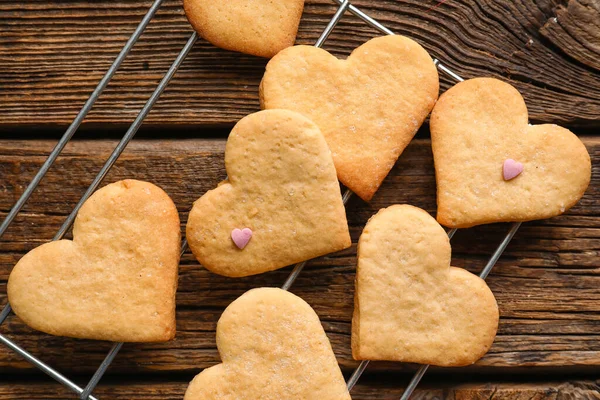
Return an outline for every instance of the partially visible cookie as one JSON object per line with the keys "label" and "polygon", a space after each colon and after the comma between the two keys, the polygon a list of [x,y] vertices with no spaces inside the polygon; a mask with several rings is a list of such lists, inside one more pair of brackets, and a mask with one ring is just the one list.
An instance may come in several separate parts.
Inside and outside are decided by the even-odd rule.
{"label": "partially visible cookie", "polygon": [[175,302],[180,246],[180,225],[177,209],[167,194],[160,188],[150,183],[133,180],[124,180],[106,186],[94,193],[84,204],[78,214],[73,227],[73,240],[62,240],[44,244],[27,253],[15,266],[8,280],[8,298],[15,313],[30,327],[54,335],[121,342],[157,342],[171,340],[175,334]]}
{"label": "partially visible cookie", "polygon": [[183,0],[184,8],[187,17],[194,29],[205,39],[217,47],[263,57],[270,58],[283,49],[294,44],[305,0]]}
{"label": "partially visible cookie", "polygon": [[561,214],[577,203],[588,187],[591,177],[591,164],[589,155],[584,145],[573,133],[557,125],[528,125],[528,112],[523,98],[515,88],[508,84],[494,78],[476,78],[457,84],[441,96],[432,113],[431,120],[431,134],[436,173],[438,207],[437,220],[447,227],[461,228],[496,222],[523,221],[547,218]]}
{"label": "partially visible cookie", "polygon": [[498,325],[499,313],[494,296],[483,280],[461,268],[450,267],[451,252],[449,240],[443,228],[425,211],[409,205],[394,205],[380,211],[369,220],[359,240],[354,313],[352,323],[352,349],[354,358],[358,360],[387,360],[446,366],[462,366],[474,363],[488,351],[494,340]]}
{"label": "partially visible cookie", "polygon": [[429,54],[416,42],[404,36],[385,36],[370,40],[353,51],[347,60],[340,60],[324,50],[309,46],[296,46],[283,50],[268,63],[260,88],[261,105],[265,109],[287,109],[297,111],[314,121],[320,128],[331,149],[339,180],[364,200],[370,200],[432,109],[438,96],[439,86],[437,70]]}
{"label": "partially visible cookie", "polygon": [[226,276],[241,277],[273,270],[350,247],[351,242],[339,185],[330,152],[320,130],[313,122],[299,114],[288,110],[268,110],[249,115],[238,122],[230,134],[226,145],[225,162],[228,180],[205,194],[195,202],[188,219],[186,236],[191,249],[202,265],[213,272]]}
{"label": "partially visible cookie", "polygon": [[309,305],[300,298],[284,290],[273,288],[252,289],[230,304],[217,323],[217,344],[223,363],[204,370],[189,384],[184,400],[236,400],[240,399],[271,400],[351,400],[330,344],[317,315]]}

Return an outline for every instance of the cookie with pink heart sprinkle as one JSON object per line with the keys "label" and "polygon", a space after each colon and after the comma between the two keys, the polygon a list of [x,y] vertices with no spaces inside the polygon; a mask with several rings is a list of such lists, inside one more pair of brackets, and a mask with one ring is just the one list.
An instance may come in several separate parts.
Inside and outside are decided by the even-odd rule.
{"label": "cookie with pink heart sprinkle", "polygon": [[218,274],[234,277],[248,276],[280,268],[349,247],[351,243],[339,185],[331,153],[319,128],[310,120],[295,112],[286,110],[269,110],[252,114],[239,121],[230,134],[226,145],[225,160],[228,180],[196,201],[191,211],[187,225],[187,239],[194,254],[203,266]]}
{"label": "cookie with pink heart sprinkle", "polygon": [[579,138],[567,129],[551,124],[529,125],[527,108],[524,99],[514,87],[497,79],[487,78],[476,78],[459,83],[442,95],[434,107],[430,121],[433,152],[436,172],[438,209],[437,220],[443,225],[455,228],[463,228],[485,223],[523,221],[547,218],[561,214],[577,203],[588,187],[591,177],[591,166],[590,157],[584,145]]}

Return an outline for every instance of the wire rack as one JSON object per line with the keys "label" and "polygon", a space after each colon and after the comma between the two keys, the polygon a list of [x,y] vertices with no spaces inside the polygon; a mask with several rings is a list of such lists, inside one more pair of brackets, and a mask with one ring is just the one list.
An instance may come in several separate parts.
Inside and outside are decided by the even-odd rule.
{"label": "wire rack", "polygon": [[[11,209],[0,226],[0,237],[3,235],[72,137],[137,41],[162,4],[163,0],[155,0],[135,30],[84,105],[19,199]],[[57,232],[52,240],[61,240],[71,227],[79,210],[83,204],[99,186],[108,172],[137,132],[146,117],[198,39],[197,33],[193,33],[188,40],[154,91],[77,204]],[[0,333],[0,342],[17,353],[30,363],[78,395],[81,400],[98,400],[92,394],[100,380],[122,347],[124,343],[115,343],[86,386],[81,387]],[[383,34],[394,35],[392,31],[346,0],[332,0],[339,7],[314,45],[319,48],[323,45],[342,17],[348,12],[354,15]],[[520,227],[521,223],[514,223],[494,252],[480,274],[480,278],[486,278]],[[422,365],[416,372],[403,394],[401,400],[409,399],[430,365]],[[352,390],[368,366],[369,361],[362,361],[347,381],[348,390]],[[306,260],[295,265],[282,287],[286,291],[292,286],[306,264]],[[462,82],[463,78],[441,63],[438,59],[434,59],[434,63],[439,71],[457,82]],[[11,306],[7,303],[0,313],[0,327],[12,312]],[[353,194],[350,190],[345,190],[342,201],[346,204]],[[187,241],[183,240],[181,254],[187,250]],[[448,232],[449,239],[453,238],[456,228]]]}

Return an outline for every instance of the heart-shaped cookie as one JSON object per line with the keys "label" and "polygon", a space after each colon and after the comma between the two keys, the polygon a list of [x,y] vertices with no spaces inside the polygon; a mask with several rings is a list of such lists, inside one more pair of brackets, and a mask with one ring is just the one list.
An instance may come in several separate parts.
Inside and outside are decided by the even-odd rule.
{"label": "heart-shaped cookie", "polygon": [[485,354],[492,344],[497,330],[499,314],[495,298],[483,280],[461,268],[450,267],[451,251],[448,237],[442,227],[425,211],[409,205],[397,205],[381,210],[369,220],[359,240],[354,314],[352,324],[352,348],[354,358],[358,360],[384,360],[410,362],[443,366],[462,366],[472,364]]}
{"label": "heart-shaped cookie", "polygon": [[294,44],[304,5],[304,0],[184,0],[183,4],[186,15],[191,24],[201,37],[218,47],[226,49],[268,58],[273,56],[283,49]]}
{"label": "heart-shaped cookie", "polygon": [[[230,134],[226,147],[225,163],[229,179],[215,189],[208,192],[194,203],[187,225],[187,240],[195,256],[208,269],[219,274],[234,277],[242,277],[272,270],[349,247],[351,243],[341,194],[330,152],[317,126],[302,115],[288,110],[268,110],[249,115],[238,122]],[[246,228],[250,231],[251,239],[242,243],[241,236]]]}
{"label": "heart-shaped cookie", "polygon": [[439,86],[437,70],[430,56],[421,46],[412,40],[401,36],[387,36],[373,39],[354,50],[347,60],[339,60],[324,50],[308,46],[295,46],[282,51],[268,63],[260,88],[261,106],[266,109],[279,108],[297,111],[314,121],[321,129],[331,150],[340,181],[364,200],[370,200],[400,155],[411,140],[431,110],[438,96]]}
{"label": "heart-shaped cookie", "polygon": [[161,189],[150,183],[133,180],[125,180],[108,185],[94,193],[80,209],[73,227],[73,240],[62,240],[44,244],[27,253],[15,266],[8,280],[8,298],[16,314],[30,327],[54,335],[121,342],[154,342],[171,340],[175,334],[175,299],[180,247],[180,227],[177,209],[167,194]]}
{"label": "heart-shaped cookie", "polygon": [[218,322],[216,336],[217,344],[223,363],[207,369],[196,376],[187,389],[184,400],[226,399],[271,400],[351,400],[330,344],[317,315],[309,305],[297,296],[277,288],[261,288],[249,291],[229,305]]}
{"label": "heart-shaped cookie", "polygon": [[571,132],[556,125],[529,125],[527,108],[521,95],[514,87],[497,79],[487,78],[476,78],[459,83],[441,96],[432,113],[431,120],[431,132],[436,174],[438,207],[437,220],[445,226],[460,228],[495,222],[522,221],[547,218],[561,214],[574,205],[583,195],[590,182],[591,174],[591,164],[589,155],[583,143]]}

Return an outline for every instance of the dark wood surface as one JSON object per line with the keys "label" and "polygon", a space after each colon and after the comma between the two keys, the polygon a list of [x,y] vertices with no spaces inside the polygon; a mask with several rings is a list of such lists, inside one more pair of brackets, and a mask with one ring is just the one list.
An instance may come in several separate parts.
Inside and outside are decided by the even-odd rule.
{"label": "dark wood surface", "polygon": [[[518,0],[512,1],[450,0],[430,11],[438,0],[357,0],[353,2],[397,33],[408,35],[421,43],[435,56],[465,77],[492,76],[507,78],[525,94],[534,121],[554,122],[589,128],[600,126],[600,0]],[[2,0],[0,4],[0,113],[4,126],[49,126],[69,124],[150,5],[151,0],[71,1],[16,1]],[[217,49],[200,40],[147,120],[147,126],[174,125],[200,127],[230,124],[259,108],[257,91],[266,60]],[[191,33],[191,29],[184,16],[180,0],[167,0],[85,123],[97,125],[105,123],[130,124]],[[324,47],[340,55],[346,55],[353,49],[378,33],[350,14],[343,19]],[[335,11],[333,0],[308,0],[297,43],[313,44]],[[195,130],[196,135],[208,135],[208,130]],[[444,89],[450,82],[444,77]]]}
{"label": "dark wood surface", "polygon": [[[415,399],[598,399],[599,395],[600,355],[600,177],[600,138],[593,136],[600,127],[600,0],[449,0],[435,9],[438,0],[358,0],[354,3],[398,33],[411,36],[464,77],[495,76],[510,80],[524,93],[534,122],[558,122],[581,134],[593,158],[593,181],[581,203],[561,217],[524,224],[488,279],[501,310],[500,332],[490,352],[474,366],[458,369],[432,369]],[[150,0],[19,2],[0,0],[0,134],[11,139],[0,139],[0,220],[4,217],[55,144],[54,138],[68,125],[150,5]],[[174,198],[184,223],[193,201],[225,177],[223,163],[224,135],[239,118],[258,110],[257,90],[266,60],[216,49],[200,40],[143,126],[141,135],[155,140],[133,140],[105,182],[126,178],[144,179],[160,185]],[[86,138],[70,144],[0,243],[0,305],[6,302],[6,281],[12,267],[24,253],[51,238],[117,142],[106,137],[117,137],[133,119],[191,33],[178,0],[167,0],[83,126]],[[206,272],[188,252],[182,259],[178,297],[178,334],[176,340],[167,344],[126,345],[96,392],[101,399],[181,399],[188,381],[203,368],[219,362],[213,331],[223,309],[244,291],[257,286],[281,286],[290,268],[244,279],[228,279]],[[309,302],[320,315],[345,375],[357,365],[350,356],[350,329],[356,244],[350,250],[312,261],[291,290]],[[354,244],[368,218],[383,206],[407,202],[435,213],[435,189],[430,142],[418,139],[411,144],[370,204],[353,198],[347,208]],[[52,337],[29,330],[13,314],[0,332],[83,385],[104,357],[111,344]],[[16,355],[0,345],[0,399],[59,399],[74,398]],[[458,231],[453,241],[453,264],[478,273],[508,229],[505,223]],[[416,366],[396,363],[373,363],[353,393],[355,399],[398,399]],[[324,47],[342,56],[378,33],[347,14]],[[309,0],[302,20],[298,43],[312,44],[336,9],[330,0]],[[443,77],[443,90],[451,83]]]}
{"label": "dark wood surface", "polygon": [[[474,384],[441,383],[425,384],[416,390],[413,398],[419,400],[438,400],[442,399],[455,400],[559,400],[567,399],[572,400],[584,399],[589,400],[600,399],[600,381],[593,381],[566,381],[545,383],[496,383]],[[120,384],[110,384],[102,385],[95,394],[101,399],[128,400],[182,400],[187,385],[186,381],[170,381],[148,385],[139,383],[126,385]],[[20,382],[16,384],[0,383],[0,398],[15,400],[61,400],[72,397],[69,391],[51,384],[27,383]],[[353,400],[398,400],[402,394],[402,389],[394,382],[383,382],[379,380],[357,385],[353,392]]]}

